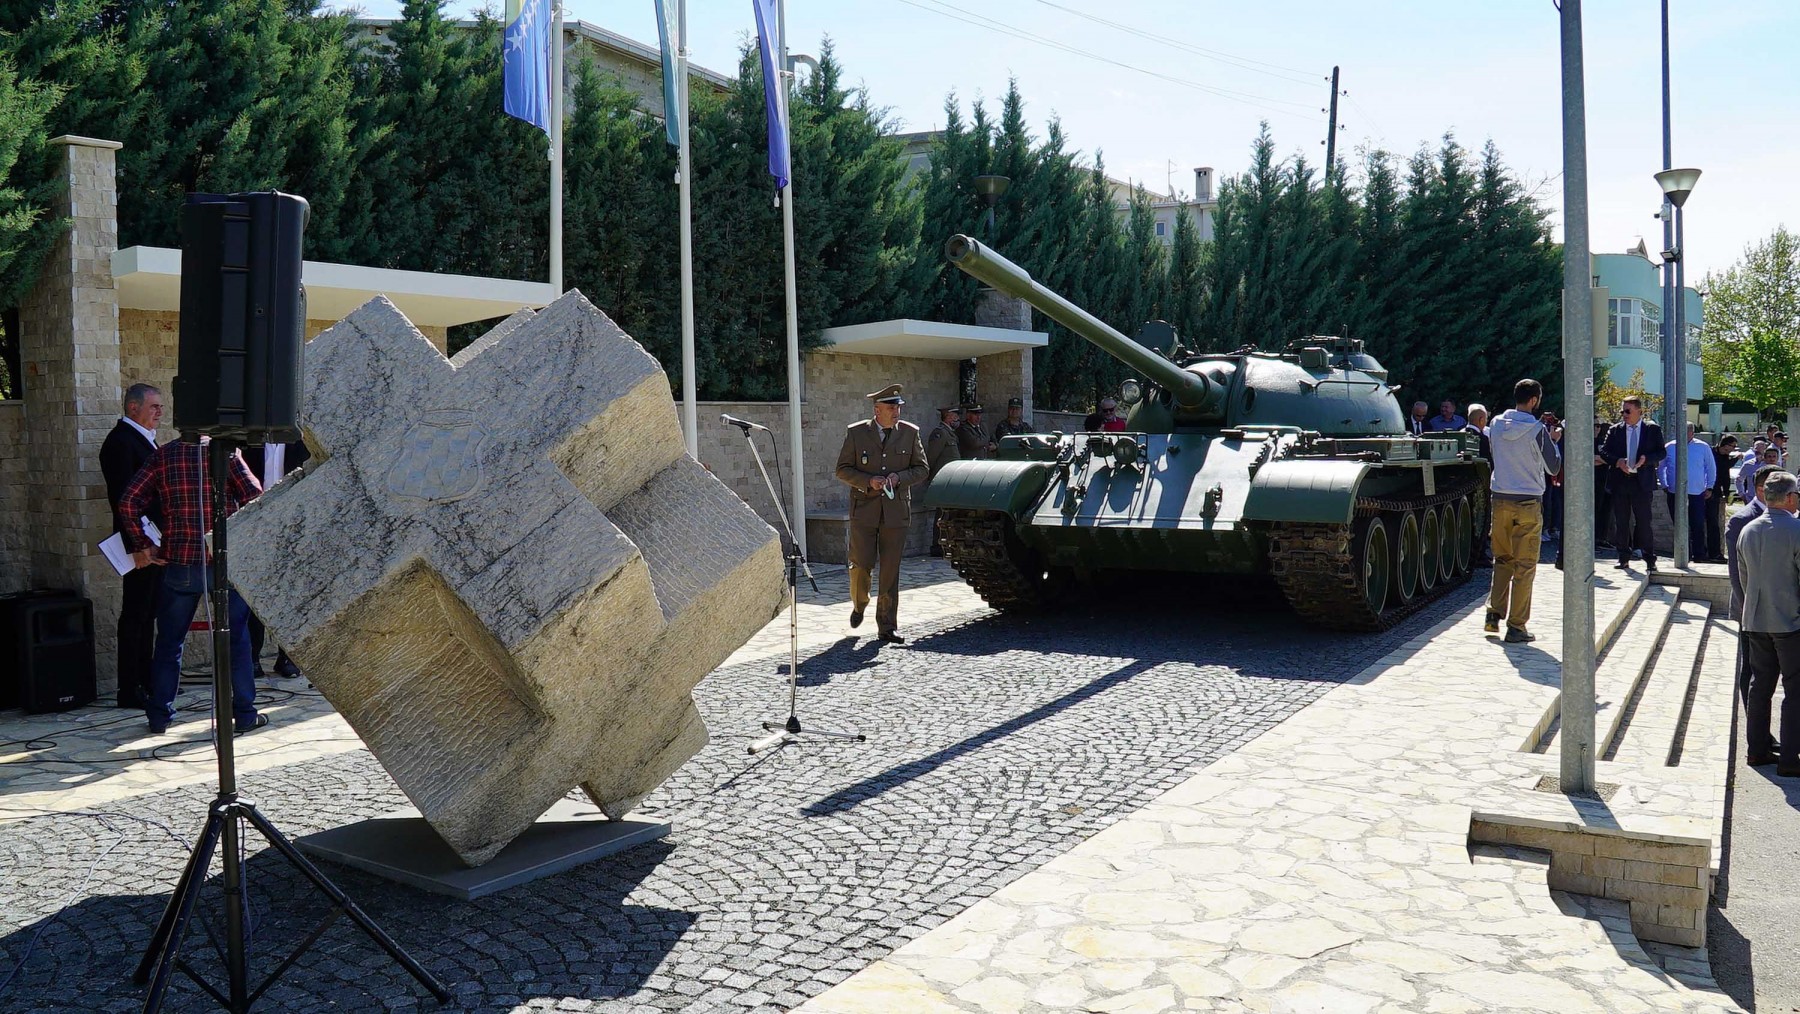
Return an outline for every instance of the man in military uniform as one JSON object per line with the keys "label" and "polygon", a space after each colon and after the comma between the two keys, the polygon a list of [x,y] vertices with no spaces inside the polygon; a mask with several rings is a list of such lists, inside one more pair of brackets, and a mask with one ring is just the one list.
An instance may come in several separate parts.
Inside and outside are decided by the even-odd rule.
{"label": "man in military uniform", "polygon": [[996,445],[1002,437],[1027,434],[1034,432],[1033,424],[1023,416],[1023,400],[1018,397],[1009,398],[1006,418],[994,428],[993,439]]}
{"label": "man in military uniform", "polygon": [[900,565],[911,514],[911,487],[928,479],[930,470],[918,427],[899,420],[903,387],[897,383],[867,396],[874,402],[873,417],[849,425],[836,465],[835,476],[851,488],[849,535],[849,567],[852,607],[849,624],[854,628],[861,624],[868,601],[872,573],[879,561],[880,571],[877,604],[878,635],[883,642],[905,643],[896,632]]}
{"label": "man in military uniform", "polygon": [[963,421],[957,429],[959,454],[961,459],[985,459],[991,457],[996,445],[992,441],[987,429],[982,423],[981,416],[983,408],[980,404],[965,405],[962,411]]}
{"label": "man in military uniform", "polygon": [[925,442],[926,455],[929,465],[930,477],[934,478],[943,466],[960,458],[958,430],[961,420],[959,407],[954,406],[939,408],[940,422],[930,433]]}

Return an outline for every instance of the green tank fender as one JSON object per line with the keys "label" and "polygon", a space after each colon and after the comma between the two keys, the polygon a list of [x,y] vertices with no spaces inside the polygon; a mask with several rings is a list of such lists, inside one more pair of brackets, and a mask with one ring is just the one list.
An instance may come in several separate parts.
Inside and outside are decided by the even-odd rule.
{"label": "green tank fender", "polygon": [[1349,524],[1353,518],[1358,491],[1364,478],[1374,468],[1366,462],[1342,460],[1311,460],[1307,461],[1275,461],[1261,466],[1253,479],[1243,509],[1243,519],[1250,521]]}
{"label": "green tank fender", "polygon": [[995,511],[1001,511],[1016,519],[1027,513],[1042,496],[1057,467],[1053,462],[1021,460],[959,460],[946,465],[931,482],[922,502],[924,507]]}

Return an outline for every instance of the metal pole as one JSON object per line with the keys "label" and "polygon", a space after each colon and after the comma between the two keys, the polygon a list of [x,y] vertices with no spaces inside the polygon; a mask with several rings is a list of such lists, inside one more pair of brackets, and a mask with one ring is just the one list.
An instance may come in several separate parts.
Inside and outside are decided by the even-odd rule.
{"label": "metal pole", "polygon": [[1672,327],[1676,352],[1676,396],[1679,402],[1681,425],[1677,432],[1682,450],[1676,466],[1676,485],[1681,492],[1678,501],[1682,509],[1678,511],[1678,523],[1675,536],[1677,567],[1687,566],[1692,562],[1690,548],[1692,519],[1687,508],[1689,502],[1686,498],[1691,464],[1688,451],[1687,420],[1688,394],[1686,380],[1687,369],[1684,271],[1685,253],[1683,242],[1684,209],[1678,206],[1675,210],[1675,249],[1677,253],[1673,291],[1674,320]]}
{"label": "metal pole", "polygon": [[[1663,263],[1664,302],[1663,311],[1663,359],[1665,366],[1665,414],[1669,421],[1665,431],[1678,450],[1674,466],[1674,503],[1672,560],[1677,568],[1687,567],[1691,563],[1689,549],[1690,525],[1687,496],[1688,456],[1684,337],[1678,326],[1682,294],[1679,287],[1680,257],[1675,225],[1680,213],[1665,196],[1663,208],[1664,249],[1678,251],[1675,264]],[[1661,0],[1662,117],[1663,123],[1663,169],[1672,169],[1672,150],[1668,0]]]}
{"label": "metal pole", "polygon": [[564,193],[563,142],[564,91],[563,82],[563,6],[561,0],[552,0],[553,16],[550,59],[550,94],[551,108],[549,141],[551,170],[549,258],[549,276],[553,298],[563,295],[563,203]]}
{"label": "metal pole", "polygon": [[[793,208],[793,164],[790,139],[790,182],[779,194],[783,217],[784,265],[789,408],[788,423],[793,482],[791,507],[795,541],[806,556],[806,531],[804,445],[802,427],[802,367],[799,349]],[[783,77],[778,93],[784,121],[790,125],[788,81],[793,77],[788,52],[785,19],[785,3],[778,0],[777,11],[779,54],[778,68]]]}
{"label": "metal pole", "polygon": [[689,116],[688,34],[686,0],[677,0],[678,39],[676,59],[679,100],[679,163],[678,167],[680,280],[682,315],[682,421],[688,454],[698,460],[697,419],[697,380],[691,213],[691,152]]}
{"label": "metal pole", "polygon": [[1560,785],[1565,794],[1590,794],[1594,791],[1595,723],[1593,579],[1594,469],[1585,466],[1569,468],[1569,461],[1587,461],[1586,425],[1593,417],[1593,323],[1587,189],[1585,110],[1580,0],[1563,0],[1560,13],[1562,72],[1565,236],[1564,255],[1563,331],[1565,416],[1581,427],[1565,430],[1563,618]]}

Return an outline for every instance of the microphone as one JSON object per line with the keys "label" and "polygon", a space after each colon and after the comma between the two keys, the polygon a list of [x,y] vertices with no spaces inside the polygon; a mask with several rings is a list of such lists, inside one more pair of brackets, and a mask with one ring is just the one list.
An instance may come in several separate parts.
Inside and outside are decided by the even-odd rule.
{"label": "microphone", "polygon": [[756,423],[734,417],[728,414],[721,414],[721,422],[737,427],[746,434],[752,430],[768,431],[767,427]]}

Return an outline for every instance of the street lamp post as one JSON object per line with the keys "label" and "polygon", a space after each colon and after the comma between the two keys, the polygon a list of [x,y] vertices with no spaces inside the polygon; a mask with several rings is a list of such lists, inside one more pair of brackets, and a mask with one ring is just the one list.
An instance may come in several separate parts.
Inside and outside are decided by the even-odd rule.
{"label": "street lamp post", "polygon": [[975,191],[981,198],[986,207],[985,215],[989,244],[995,243],[996,238],[997,225],[996,218],[996,207],[1000,199],[1010,187],[1010,178],[1003,175],[986,174],[975,177],[974,182]]}
{"label": "street lamp post", "polygon": [[1686,351],[1683,228],[1683,207],[1702,173],[1697,168],[1666,169],[1654,175],[1668,203],[1674,206],[1674,244],[1663,256],[1674,264],[1672,306],[1665,309],[1666,337],[1665,353],[1674,361],[1673,387],[1667,392],[1671,402],[1676,405],[1674,439],[1679,450],[1674,467],[1675,502],[1678,506],[1674,519],[1674,563],[1678,568],[1690,565],[1689,541],[1691,521],[1687,507],[1689,456],[1686,428]]}

